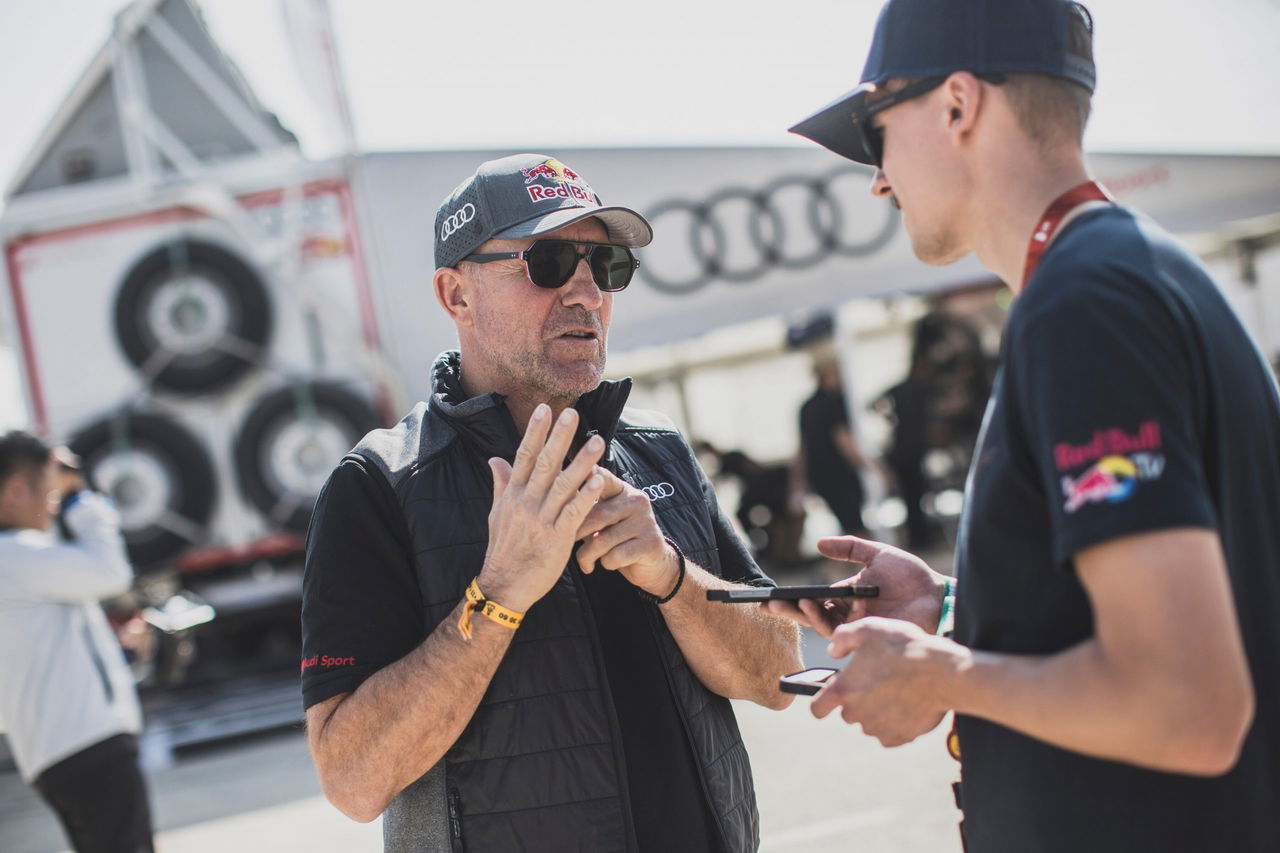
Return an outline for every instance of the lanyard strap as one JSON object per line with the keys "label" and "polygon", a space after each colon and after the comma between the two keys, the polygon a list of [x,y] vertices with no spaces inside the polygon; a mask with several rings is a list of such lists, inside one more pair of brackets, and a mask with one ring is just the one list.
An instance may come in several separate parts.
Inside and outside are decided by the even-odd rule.
{"label": "lanyard strap", "polygon": [[1031,238],[1027,254],[1022,284],[1024,288],[1033,275],[1053,237],[1067,215],[1078,206],[1087,202],[1100,201],[1111,203],[1114,201],[1104,188],[1094,181],[1088,181],[1065,192],[1048,206]]}

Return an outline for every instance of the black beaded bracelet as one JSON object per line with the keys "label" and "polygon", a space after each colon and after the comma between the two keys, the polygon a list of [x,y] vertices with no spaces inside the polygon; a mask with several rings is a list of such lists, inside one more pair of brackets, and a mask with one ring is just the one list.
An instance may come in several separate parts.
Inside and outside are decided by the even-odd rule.
{"label": "black beaded bracelet", "polygon": [[638,588],[637,593],[642,599],[658,605],[664,604],[672,600],[680,590],[686,575],[686,562],[685,557],[681,549],[672,539],[664,537],[666,542],[670,545],[677,555],[679,564],[677,581],[673,589],[666,597],[660,598]]}

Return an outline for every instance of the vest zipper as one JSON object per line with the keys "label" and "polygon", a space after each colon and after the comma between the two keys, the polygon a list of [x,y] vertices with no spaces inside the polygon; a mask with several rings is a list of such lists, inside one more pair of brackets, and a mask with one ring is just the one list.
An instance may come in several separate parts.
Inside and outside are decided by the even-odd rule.
{"label": "vest zipper", "polygon": [[[668,659],[663,650],[664,648],[657,621],[662,619],[657,604],[650,606],[650,624],[658,650],[659,659],[673,700],[676,704],[678,715],[685,733],[688,746],[694,758],[694,763],[706,803],[715,820],[719,833],[722,850],[731,853],[732,849],[729,843],[727,830],[724,824],[725,816],[720,814],[714,799],[711,795],[706,778],[706,769],[693,738],[686,711],[680,701]],[[690,669],[690,677],[696,677]]]}
{"label": "vest zipper", "polygon": [[[599,640],[593,608],[572,553],[567,569],[573,581],[587,626],[600,684],[601,697],[607,711],[616,769],[620,803],[622,808],[627,838],[628,850],[634,850],[633,845],[637,843],[631,806],[625,754],[621,738],[621,731]],[[575,543],[574,554],[578,547]]]}
{"label": "vest zipper", "polygon": [[462,812],[460,795],[457,789],[451,786],[447,794],[449,828],[452,848],[455,853],[463,853],[466,849],[462,834],[461,817]]}

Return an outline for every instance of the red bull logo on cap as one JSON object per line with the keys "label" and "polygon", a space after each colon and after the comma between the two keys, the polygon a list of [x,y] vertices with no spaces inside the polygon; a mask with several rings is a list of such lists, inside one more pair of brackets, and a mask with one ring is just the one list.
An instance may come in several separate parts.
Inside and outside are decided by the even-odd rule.
{"label": "red bull logo on cap", "polygon": [[532,167],[521,170],[531,202],[559,199],[574,199],[590,205],[599,205],[599,200],[595,193],[580,175],[554,158]]}
{"label": "red bull logo on cap", "polygon": [[1062,484],[1065,500],[1064,510],[1070,515],[1089,503],[1117,503],[1131,498],[1140,482],[1158,479],[1164,471],[1165,460],[1163,454],[1142,452],[1128,456],[1112,455],[1104,457],[1078,477],[1062,477]]}

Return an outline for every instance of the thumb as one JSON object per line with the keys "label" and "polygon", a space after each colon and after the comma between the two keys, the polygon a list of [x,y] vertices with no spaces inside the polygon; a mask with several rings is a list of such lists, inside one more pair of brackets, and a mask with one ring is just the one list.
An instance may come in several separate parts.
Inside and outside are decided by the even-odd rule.
{"label": "thumb", "polygon": [[834,658],[844,657],[857,650],[862,640],[862,633],[865,623],[856,623],[840,626],[834,633],[828,651],[829,655]]}
{"label": "thumb", "polygon": [[505,492],[511,478],[512,470],[510,463],[500,457],[493,457],[487,460],[493,476],[494,493],[493,497],[495,505]]}
{"label": "thumb", "polygon": [[594,469],[596,474],[601,475],[604,481],[602,491],[600,496],[600,500],[606,500],[622,493],[628,484],[612,472],[598,465]]}

